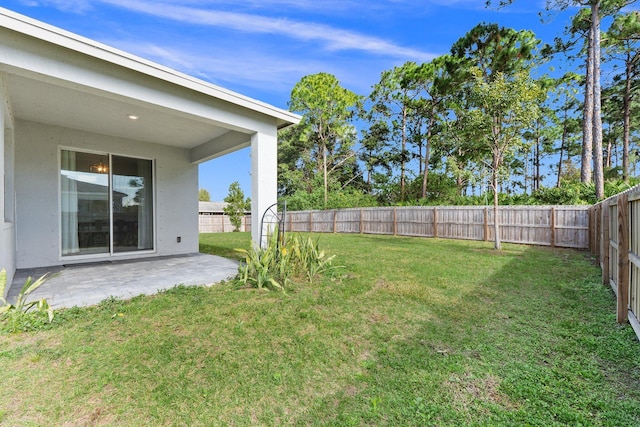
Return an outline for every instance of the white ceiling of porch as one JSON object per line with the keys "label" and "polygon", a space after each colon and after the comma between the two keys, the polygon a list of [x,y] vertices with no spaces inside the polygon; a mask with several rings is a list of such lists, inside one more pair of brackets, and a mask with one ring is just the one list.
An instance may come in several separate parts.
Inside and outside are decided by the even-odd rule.
{"label": "white ceiling of porch", "polygon": [[[15,118],[117,137],[190,149],[214,139],[230,131],[210,121],[156,105],[108,93],[102,93],[80,86],[59,85],[54,81],[45,81],[9,73],[6,76],[6,84],[13,113]],[[129,115],[136,115],[139,120],[130,120]]]}

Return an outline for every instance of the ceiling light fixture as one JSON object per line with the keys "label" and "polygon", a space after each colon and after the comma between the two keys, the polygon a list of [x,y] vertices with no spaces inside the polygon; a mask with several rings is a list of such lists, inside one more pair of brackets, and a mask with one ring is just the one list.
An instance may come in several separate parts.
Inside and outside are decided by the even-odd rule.
{"label": "ceiling light fixture", "polygon": [[104,174],[108,173],[109,169],[108,165],[100,161],[99,163],[93,164],[90,165],[90,172]]}
{"label": "ceiling light fixture", "polygon": [[132,114],[128,114],[127,117],[132,120],[138,120],[139,118],[139,116]]}

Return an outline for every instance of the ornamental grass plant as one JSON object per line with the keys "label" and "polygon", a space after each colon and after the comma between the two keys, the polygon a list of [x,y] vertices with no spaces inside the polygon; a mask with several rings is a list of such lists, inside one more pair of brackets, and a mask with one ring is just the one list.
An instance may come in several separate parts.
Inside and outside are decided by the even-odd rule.
{"label": "ornamental grass plant", "polygon": [[284,290],[294,282],[307,281],[311,283],[318,277],[336,268],[332,263],[334,256],[328,256],[324,251],[320,249],[318,239],[314,241],[310,236],[304,237],[298,234],[279,234],[276,230],[267,237],[267,245],[263,248],[253,245],[248,249],[236,249],[244,258],[244,262],[240,265],[238,275],[235,280],[242,285],[255,287],[259,289],[278,290]]}

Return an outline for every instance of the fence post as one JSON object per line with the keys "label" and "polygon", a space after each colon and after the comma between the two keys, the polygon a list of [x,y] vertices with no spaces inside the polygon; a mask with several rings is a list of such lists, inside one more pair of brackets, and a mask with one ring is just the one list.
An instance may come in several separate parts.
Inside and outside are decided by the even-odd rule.
{"label": "fence post", "polygon": [[602,240],[603,252],[602,275],[602,285],[609,285],[610,283],[610,237],[610,212],[609,201],[605,201],[602,204],[603,213],[602,211],[602,226],[603,236]]}
{"label": "fence post", "polygon": [[553,249],[555,246],[555,239],[556,241],[555,232],[556,230],[555,207],[551,207],[550,216],[550,244]]}
{"label": "fence post", "polygon": [[397,234],[397,207],[394,207],[393,212],[393,235],[396,236]]}
{"label": "fence post", "polygon": [[489,239],[489,228],[488,217],[489,213],[488,208],[489,207],[485,206],[484,211],[484,241],[488,241]]}
{"label": "fence post", "polygon": [[596,205],[595,208],[595,214],[594,212],[595,218],[594,228],[595,236],[595,250],[596,264],[602,267],[601,262],[602,262],[601,249],[601,238],[602,240],[601,232],[601,228],[602,224],[601,223],[602,219],[601,214],[601,205]]}
{"label": "fence post", "polygon": [[617,208],[618,212],[618,260],[617,301],[617,323],[625,323],[628,319],[629,289],[629,223],[628,194],[624,193],[618,196]]}
{"label": "fence post", "polygon": [[438,224],[437,217],[437,207],[434,207],[433,210],[433,234],[434,238],[438,237],[438,233],[437,222]]}
{"label": "fence post", "polygon": [[589,250],[593,256],[595,254],[595,206],[593,206],[589,208]]}
{"label": "fence post", "polygon": [[337,210],[338,209],[334,210],[333,221],[333,231],[334,235],[336,232],[336,228],[337,214]]}
{"label": "fence post", "polygon": [[363,226],[363,210],[361,207],[360,212],[360,234],[363,234],[364,231]]}
{"label": "fence post", "polygon": [[313,224],[312,215],[313,211],[309,211],[308,216],[309,214],[309,232],[313,232]]}

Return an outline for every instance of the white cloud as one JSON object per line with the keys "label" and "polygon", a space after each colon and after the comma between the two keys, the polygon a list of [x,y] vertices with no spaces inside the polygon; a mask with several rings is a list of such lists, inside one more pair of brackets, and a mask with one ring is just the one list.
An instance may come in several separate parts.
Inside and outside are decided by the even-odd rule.
{"label": "white cloud", "polygon": [[49,6],[54,7],[60,10],[68,12],[80,13],[84,13],[92,8],[91,4],[89,0],[20,0],[20,2],[26,6],[32,7]]}
{"label": "white cloud", "polygon": [[174,5],[191,6],[203,8],[215,8],[219,9],[228,6],[245,9],[282,10],[298,10],[320,12],[333,13],[341,11],[348,11],[352,12],[358,8],[369,8],[375,6],[376,0],[369,0],[364,2],[361,0],[264,0],[177,0],[170,3]]}
{"label": "white cloud", "polygon": [[269,83],[270,87],[287,85],[291,78],[302,70],[312,68],[319,62],[306,60],[304,65],[297,60],[291,61],[279,56],[272,56],[268,54],[240,48],[232,49],[218,49],[212,48],[208,50],[203,45],[192,45],[188,48],[176,45],[170,47],[149,43],[134,42],[128,40],[105,40],[106,43],[133,54],[138,55],[205,80],[220,84],[231,82],[235,83],[242,82],[248,86],[264,88],[265,83]]}
{"label": "white cloud", "polygon": [[128,0],[101,0],[105,3],[133,11],[184,23],[225,28],[240,32],[278,35],[301,41],[321,43],[324,49],[332,51],[355,50],[390,57],[398,57],[421,61],[431,60],[436,55],[416,49],[399,45],[390,41],[360,33],[317,23],[296,21],[284,18],[275,18],[251,14],[188,7],[169,4],[159,4],[155,2]]}
{"label": "white cloud", "polygon": [[335,75],[344,86],[362,95],[368,94],[372,86],[379,78],[379,71],[396,65],[384,59],[369,59],[362,61],[350,61],[343,58],[306,58],[302,60],[294,55],[286,57],[261,45],[256,49],[241,46],[225,47],[207,46],[194,44],[187,46],[174,44],[171,48],[164,44],[132,42],[130,38],[119,39],[103,40],[103,42],[202,79],[227,88],[262,98],[266,95],[274,103],[285,108],[291,89],[303,76],[320,72],[327,72]]}

